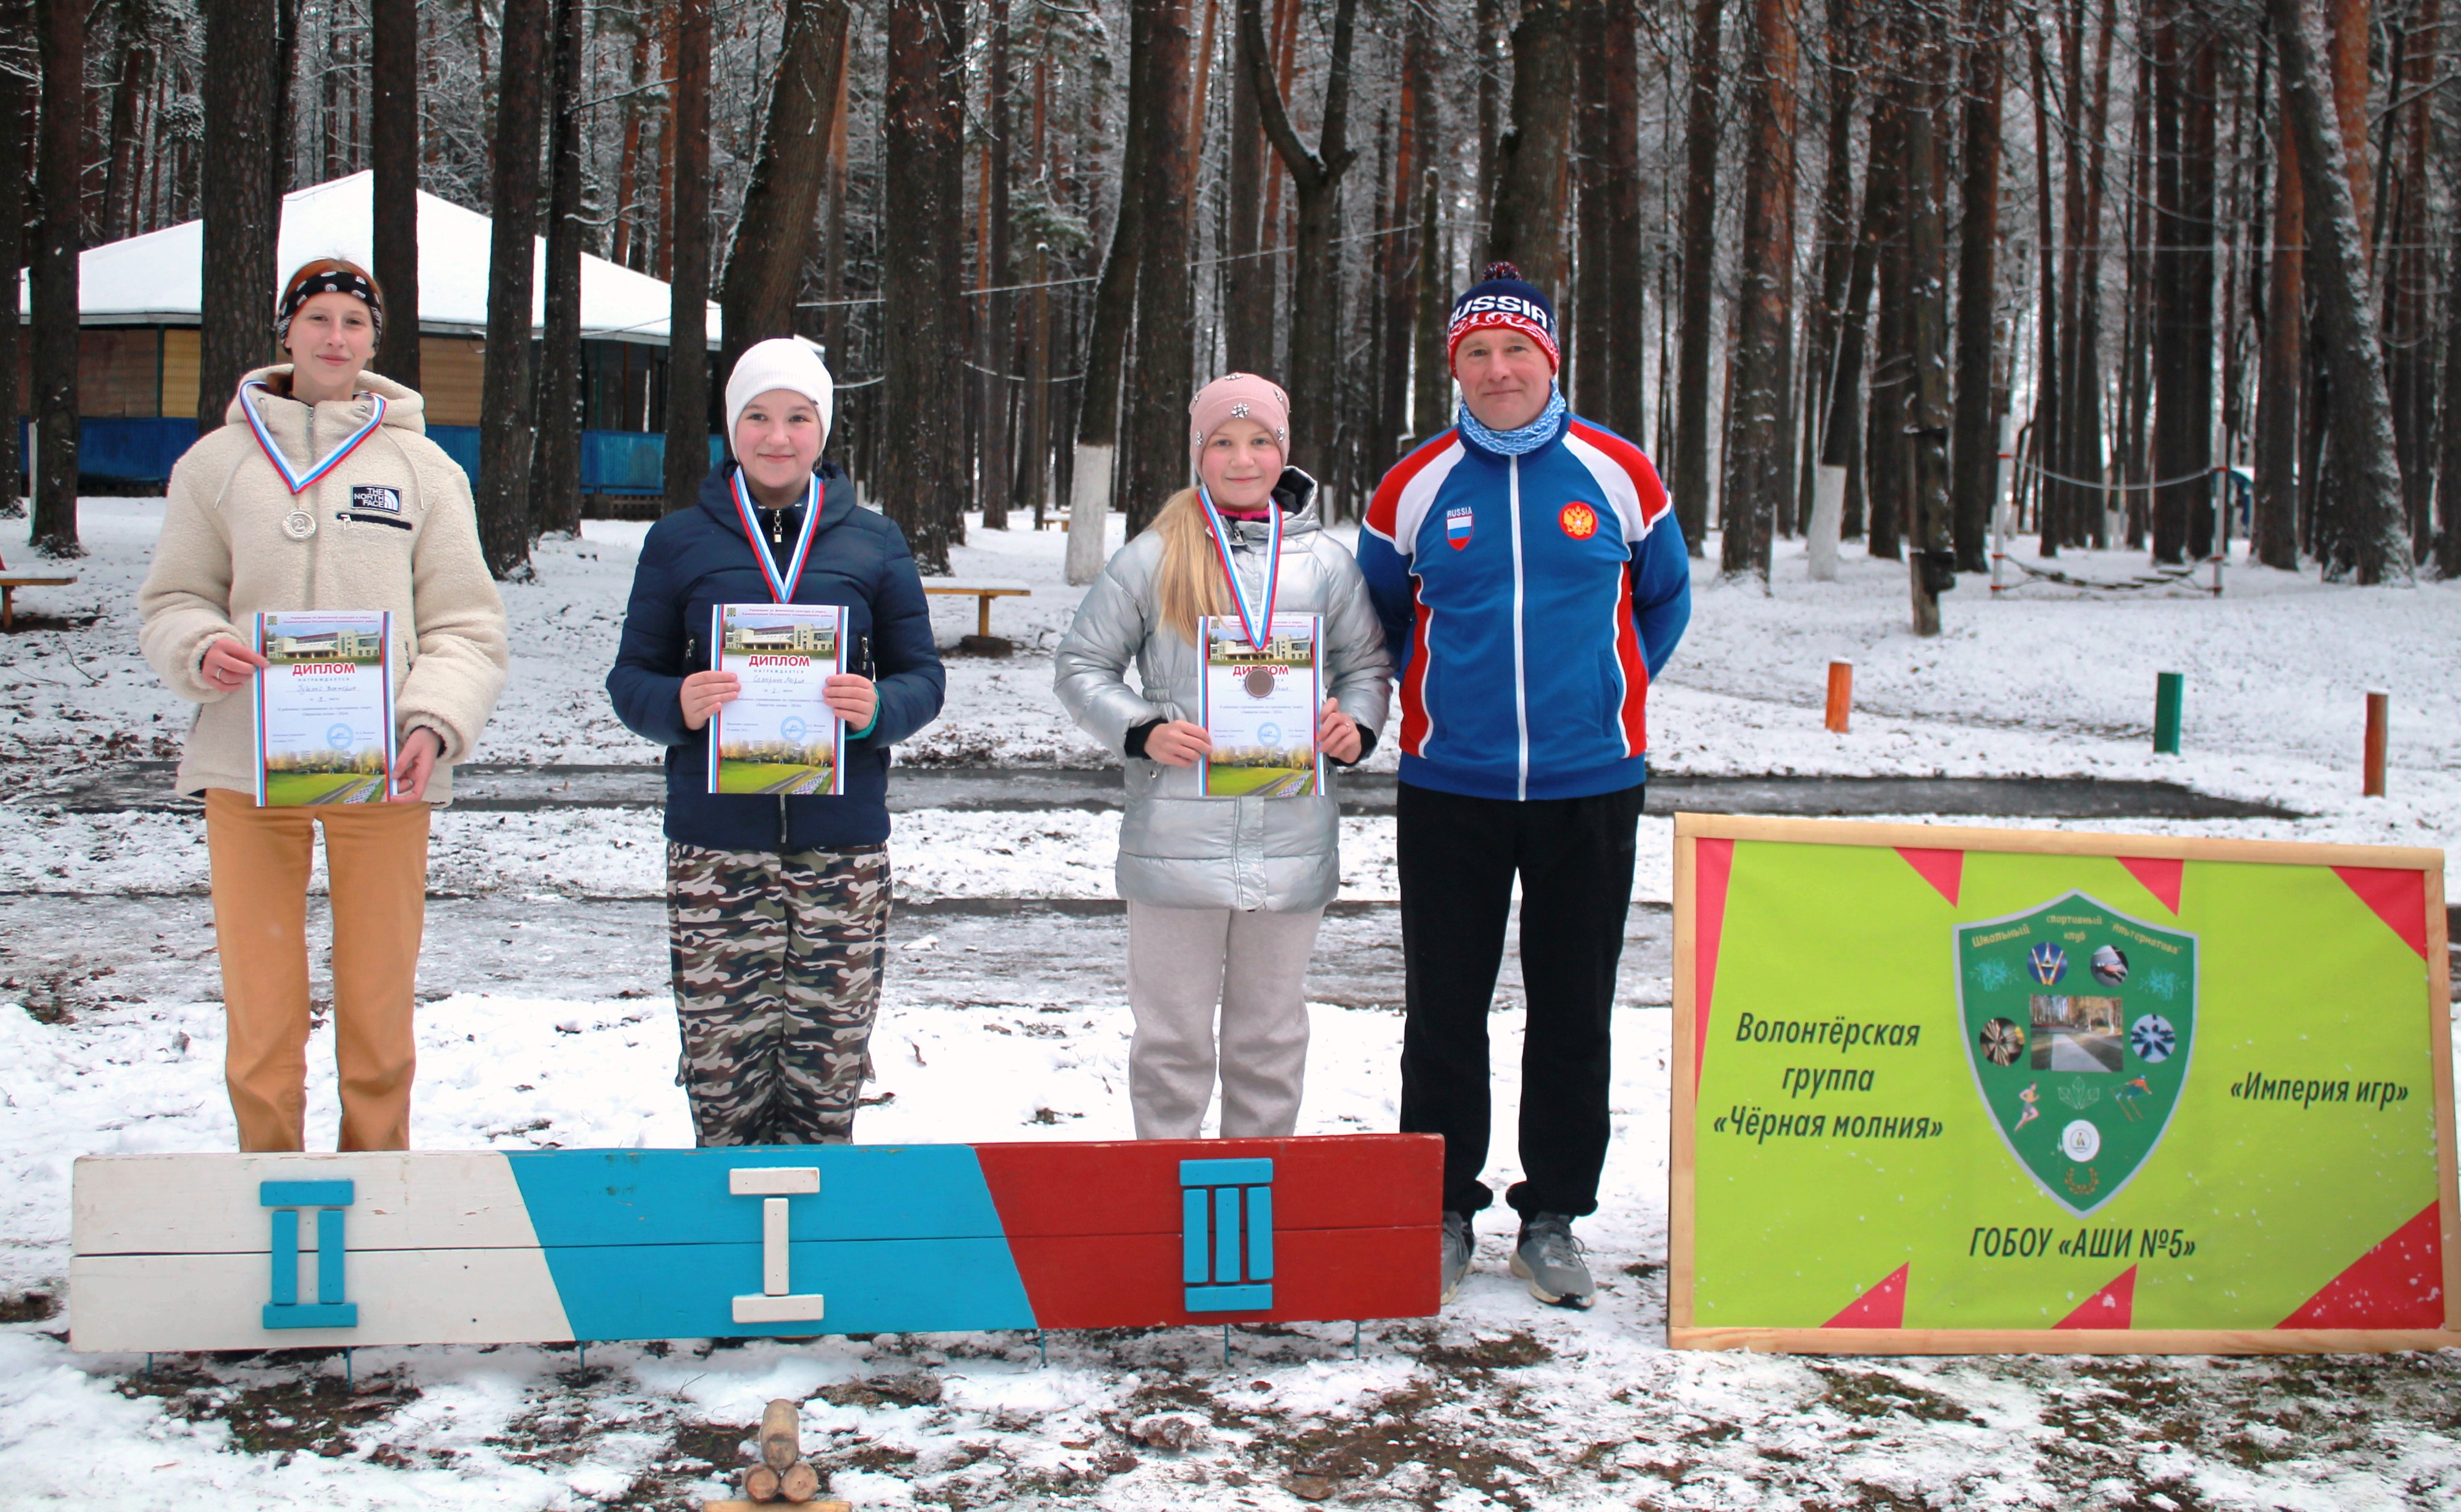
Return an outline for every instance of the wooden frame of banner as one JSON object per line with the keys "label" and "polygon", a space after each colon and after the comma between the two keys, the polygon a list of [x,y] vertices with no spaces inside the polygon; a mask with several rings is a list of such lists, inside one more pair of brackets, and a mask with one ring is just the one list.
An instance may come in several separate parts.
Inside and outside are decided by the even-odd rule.
{"label": "wooden frame of banner", "polygon": [[[2461,1347],[2461,1214],[2455,1200],[2456,1157],[2450,983],[2443,852],[2433,849],[2038,830],[2018,830],[1680,813],[1676,816],[1674,869],[1674,976],[1670,1101],[1668,1347],[1831,1354],[2085,1353],[2099,1354],[2371,1352]],[[2424,872],[2427,913],[2429,1039],[2434,1095],[2446,1324],[2442,1330],[1908,1330],[1696,1327],[1692,1320],[1694,1281],[1697,842],[1701,839],[2191,861],[2362,866]]]}

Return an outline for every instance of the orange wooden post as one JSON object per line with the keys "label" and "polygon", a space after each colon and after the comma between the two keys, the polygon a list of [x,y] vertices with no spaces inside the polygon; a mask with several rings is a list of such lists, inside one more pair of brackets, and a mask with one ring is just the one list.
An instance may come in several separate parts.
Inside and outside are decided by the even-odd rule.
{"label": "orange wooden post", "polygon": [[1829,664],[1825,723],[1827,730],[1841,734],[1848,733],[1851,711],[1852,688],[1852,665],[1851,661],[1833,660]]}
{"label": "orange wooden post", "polygon": [[2386,790],[2386,769],[2388,735],[2388,692],[2371,692],[2365,695],[2366,715],[2364,753],[2364,797],[2384,797]]}

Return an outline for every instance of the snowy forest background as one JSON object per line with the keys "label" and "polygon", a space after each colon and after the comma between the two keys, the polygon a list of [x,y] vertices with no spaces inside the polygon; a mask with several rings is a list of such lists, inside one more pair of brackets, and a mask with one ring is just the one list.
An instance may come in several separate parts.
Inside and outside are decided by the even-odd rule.
{"label": "snowy forest background", "polygon": [[[728,347],[791,328],[826,344],[843,394],[832,451],[906,528],[928,572],[967,527],[1060,508],[1090,480],[1138,525],[1179,480],[1186,393],[1230,367],[1275,374],[1295,395],[1297,455],[1350,514],[1408,442],[1449,422],[1441,325],[1451,297],[1489,258],[1509,257],[1558,299],[1571,402],[1648,448],[1667,476],[1688,541],[1733,571],[1766,574],[1771,540],[1811,527],[1821,466],[1840,468],[1839,534],[1912,563],[1917,611],[1951,571],[1982,569],[2003,446],[2014,453],[2014,524],[2041,553],[2123,542],[2173,564],[2214,553],[2217,467],[2248,470],[2254,555],[2364,583],[2461,573],[2461,15],[2451,0],[0,0],[0,240],[32,276],[30,373],[0,359],[0,412],[75,415],[75,250],[203,215],[207,220],[204,408],[262,356],[277,195],[373,165],[396,332],[410,329],[402,264],[408,183],[548,236],[548,329],[532,360],[489,363],[480,511],[495,569],[523,577],[530,541],[578,522],[577,266],[581,249],[674,281],[683,344],[704,289],[727,309]],[[37,425],[34,541],[75,552],[74,426]],[[524,350],[531,272],[522,239],[499,235],[491,351]],[[705,375],[676,373],[670,436],[703,430]],[[688,497],[696,449],[670,444],[670,497]],[[416,384],[417,344],[388,343],[377,367]]]}

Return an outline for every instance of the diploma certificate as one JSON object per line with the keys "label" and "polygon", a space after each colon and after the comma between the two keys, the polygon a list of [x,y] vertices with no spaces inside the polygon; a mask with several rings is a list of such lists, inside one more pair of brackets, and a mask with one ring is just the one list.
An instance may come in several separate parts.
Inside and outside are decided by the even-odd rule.
{"label": "diploma certificate", "polygon": [[843,793],[844,723],[823,699],[825,679],[845,668],[845,609],[838,606],[736,604],[714,606],[710,644],[717,650],[712,669],[735,674],[739,680],[739,695],[714,711],[710,726],[707,790],[714,794],[838,795]]}
{"label": "diploma certificate", "polygon": [[1199,718],[1210,736],[1211,754],[1200,761],[1201,793],[1207,798],[1300,797],[1323,792],[1323,763],[1315,742],[1318,713],[1322,706],[1321,619],[1314,615],[1272,615],[1263,649],[1252,645],[1236,617],[1209,615],[1198,622],[1204,654]]}
{"label": "diploma certificate", "polygon": [[269,664],[255,678],[252,722],[256,755],[256,799],[259,807],[383,802],[396,752],[390,613],[379,611],[301,611],[259,614],[254,617],[255,650]]}

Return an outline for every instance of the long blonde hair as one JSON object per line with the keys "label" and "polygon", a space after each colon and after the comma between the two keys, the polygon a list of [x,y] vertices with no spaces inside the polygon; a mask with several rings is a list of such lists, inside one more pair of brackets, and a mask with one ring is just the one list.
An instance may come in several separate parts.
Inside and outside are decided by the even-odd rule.
{"label": "long blonde hair", "polygon": [[1169,497],[1148,528],[1160,538],[1161,557],[1154,577],[1158,624],[1176,631],[1191,645],[1196,643],[1199,617],[1232,612],[1222,569],[1197,490],[1189,486]]}

